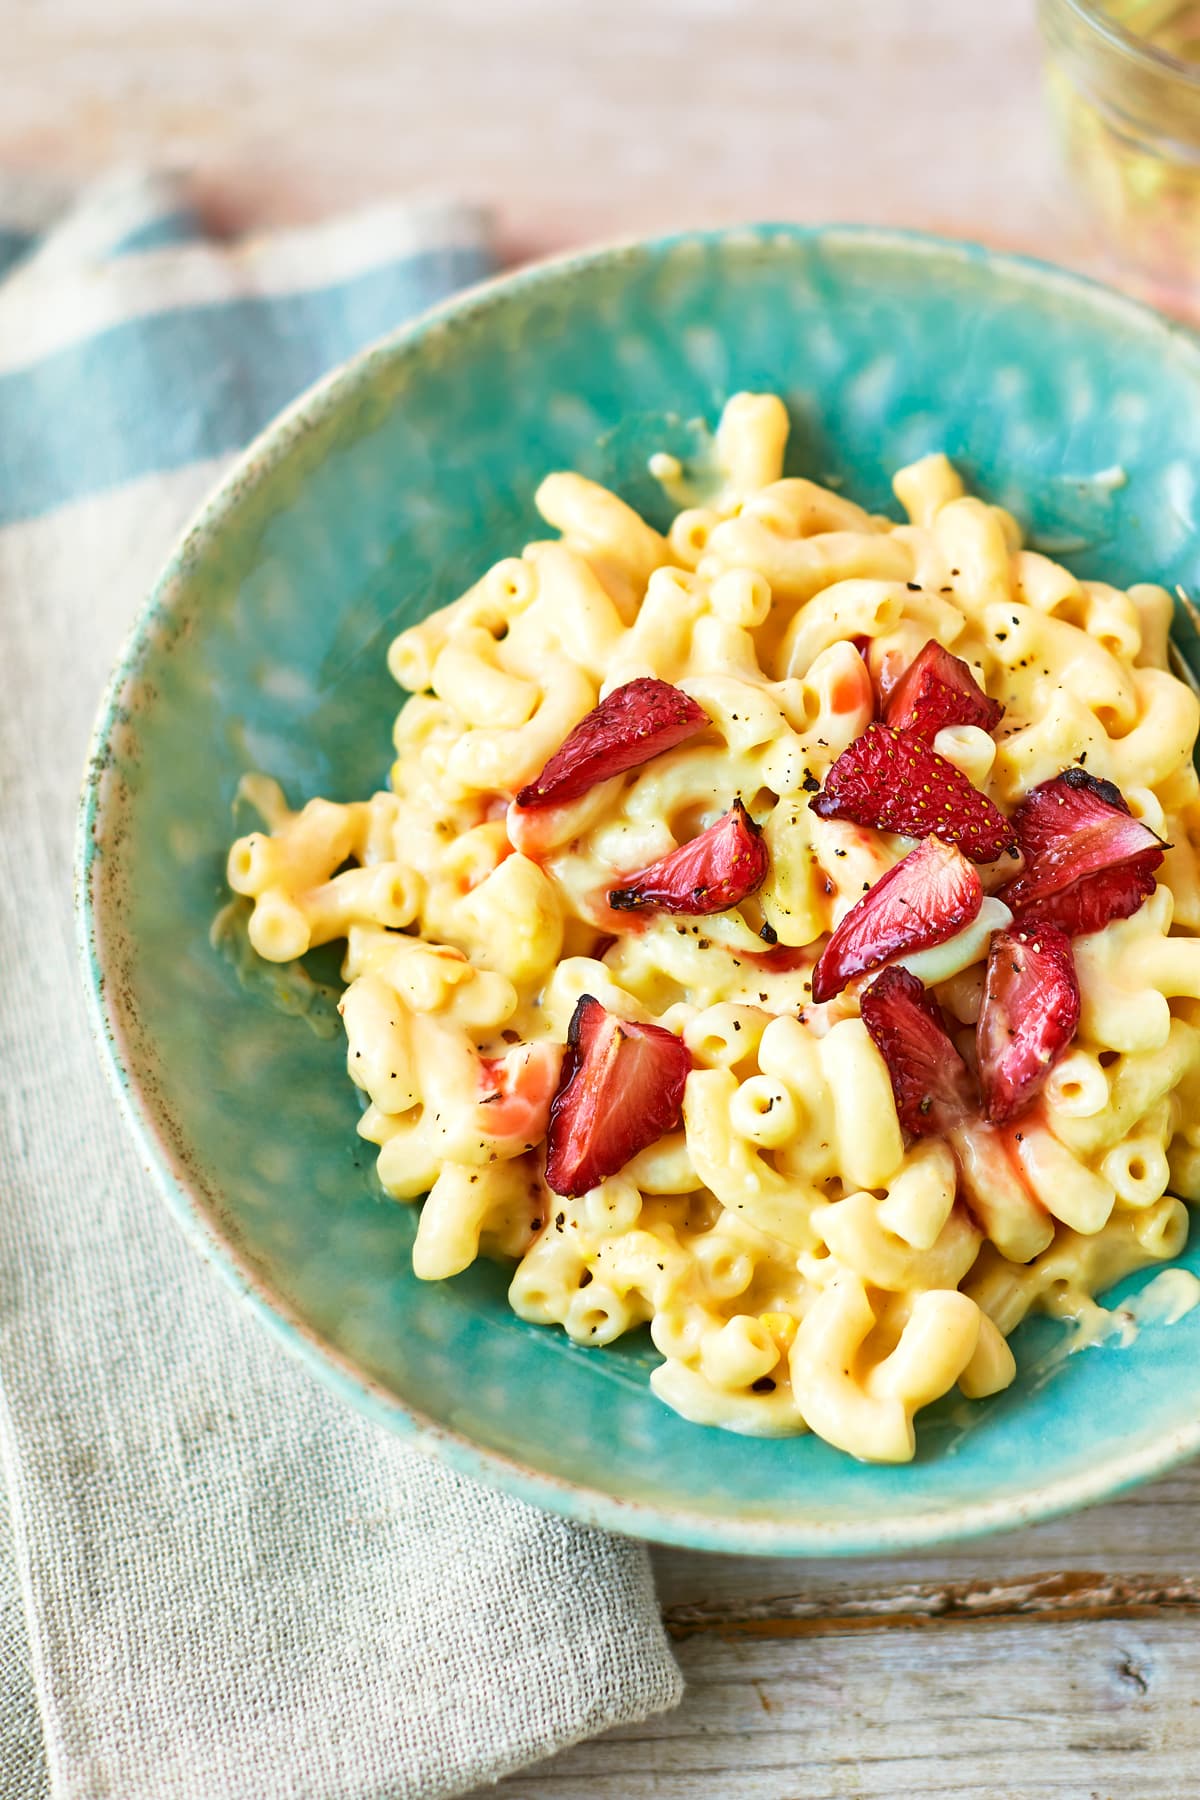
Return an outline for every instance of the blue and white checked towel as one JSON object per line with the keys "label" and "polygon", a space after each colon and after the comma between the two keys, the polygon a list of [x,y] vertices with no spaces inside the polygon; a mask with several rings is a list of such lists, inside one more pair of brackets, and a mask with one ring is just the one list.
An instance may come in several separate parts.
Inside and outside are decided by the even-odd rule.
{"label": "blue and white checked towel", "polygon": [[340,1405],[288,1359],[183,1243],[124,1138],[84,1024],[70,917],[70,849],[75,798],[92,711],[119,640],[174,536],[232,454],[299,390],[350,351],[488,267],[485,227],[467,208],[382,206],[352,219],[230,246],[207,240],[170,181],[114,178],[60,208],[0,180],[0,1100],[0,1459],[11,1508],[0,1507],[0,1800],[425,1800],[463,1792],[601,1729],[672,1706],[681,1686],[658,1618],[645,1551],[505,1501],[420,1459]]}

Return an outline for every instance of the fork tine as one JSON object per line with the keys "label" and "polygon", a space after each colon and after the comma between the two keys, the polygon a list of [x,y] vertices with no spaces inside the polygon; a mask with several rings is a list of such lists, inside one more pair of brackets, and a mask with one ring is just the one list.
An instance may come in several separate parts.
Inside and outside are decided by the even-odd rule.
{"label": "fork tine", "polygon": [[1176,584],[1175,593],[1193,629],[1200,635],[1200,609],[1192,599],[1182,584]]}
{"label": "fork tine", "polygon": [[1168,641],[1168,655],[1173,673],[1187,685],[1200,698],[1200,680],[1173,639]]}
{"label": "fork tine", "polygon": [[[1172,637],[1168,643],[1168,656],[1173,672],[1200,697],[1200,679],[1189,661]],[[1175,594],[1187,620],[1196,636],[1200,641],[1200,611],[1182,584],[1176,584]]]}

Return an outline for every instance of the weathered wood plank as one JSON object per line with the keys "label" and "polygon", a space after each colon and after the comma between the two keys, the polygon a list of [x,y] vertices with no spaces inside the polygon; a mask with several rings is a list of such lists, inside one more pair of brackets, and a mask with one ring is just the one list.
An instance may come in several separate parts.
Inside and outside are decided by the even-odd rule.
{"label": "weathered wood plank", "polygon": [[1051,1623],[1064,1620],[1153,1618],[1167,1613],[1200,1614],[1200,1582],[1194,1578],[1112,1577],[1099,1570],[1068,1570],[995,1581],[904,1583],[885,1592],[838,1598],[820,1594],[787,1594],[754,1603],[695,1604],[672,1607],[664,1615],[669,1634],[679,1643],[708,1631],[728,1636],[806,1637],[885,1628],[945,1627],[984,1620],[1017,1618]]}
{"label": "weathered wood plank", "polygon": [[1200,1635],[1190,1619],[1069,1623],[1048,1631],[1021,1622],[975,1624],[935,1634],[901,1630],[828,1637],[819,1643],[750,1639],[693,1639],[679,1648],[690,1689],[680,1710],[655,1724],[607,1735],[487,1791],[511,1800],[891,1800],[951,1796],[961,1800],[1181,1800],[1197,1791],[1196,1759],[1200,1749]]}
{"label": "weathered wood plank", "polygon": [[813,1562],[655,1551],[660,1596],[690,1688],[678,1713],[574,1749],[499,1787],[508,1800],[725,1800],[901,1800],[940,1795],[979,1800],[1181,1800],[1200,1789],[1194,1765],[1200,1741],[1200,1464],[1106,1506],[1024,1531],[911,1557]]}
{"label": "weathered wood plank", "polygon": [[659,1589],[668,1623],[677,1637],[731,1628],[802,1632],[852,1628],[859,1624],[945,1622],[1008,1614],[1049,1618],[1126,1617],[1142,1611],[1200,1610],[1200,1463],[1107,1505],[1017,1533],[1004,1534],[909,1557],[802,1562],[786,1559],[706,1557],[664,1549],[655,1553]]}

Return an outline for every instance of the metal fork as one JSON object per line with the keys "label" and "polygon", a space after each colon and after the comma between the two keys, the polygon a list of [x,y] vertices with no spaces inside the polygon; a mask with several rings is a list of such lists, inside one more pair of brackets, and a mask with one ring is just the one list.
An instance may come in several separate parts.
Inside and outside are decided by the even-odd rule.
{"label": "metal fork", "polygon": [[[1168,657],[1173,673],[1190,687],[1200,697],[1200,679],[1172,637],[1168,642]],[[1175,591],[1181,606],[1198,639],[1200,639],[1200,610],[1182,585],[1177,585]]]}

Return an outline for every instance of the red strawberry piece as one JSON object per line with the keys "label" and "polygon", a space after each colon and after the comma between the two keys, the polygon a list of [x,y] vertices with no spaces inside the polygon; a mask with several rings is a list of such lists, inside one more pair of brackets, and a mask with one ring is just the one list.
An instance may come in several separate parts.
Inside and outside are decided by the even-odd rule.
{"label": "red strawberry piece", "polygon": [[984,890],[977,871],[958,849],[931,836],[885,874],[844,916],[825,948],[814,970],[812,996],[818,1003],[834,998],[851,979],[900,955],[943,943],[979,915]]}
{"label": "red strawberry piece", "polygon": [[949,1036],[939,1006],[917,978],[904,969],[895,966],[884,970],[860,997],[862,1020],[887,1065],[899,1120],[911,1135],[947,1135],[971,1113],[975,1104],[971,1074]]}
{"label": "red strawberry piece", "polygon": [[1004,1123],[1023,1111],[1037,1098],[1053,1065],[1067,1049],[1079,1024],[1080,992],[1069,937],[1054,925],[1039,922],[1024,929],[1018,926],[996,932],[991,940],[983,1001],[977,1027],[978,1066],[986,1116],[995,1124]]}
{"label": "red strawberry piece", "polygon": [[[1012,820],[1027,862],[1040,864],[1053,857],[1071,863],[1073,876],[1108,867],[1148,848],[1161,847],[1159,838],[1132,816],[1127,802],[1116,784],[1093,775],[1080,767],[1071,767],[1032,790],[1016,810]],[[1080,859],[1085,856],[1090,859],[1085,866]]]}
{"label": "red strawberry piece", "polygon": [[523,787],[516,796],[518,806],[528,808],[552,806],[578,798],[598,783],[637,767],[690,738],[711,722],[701,707],[680,690],[657,678],[639,678],[614,690],[575,727],[532,783]]}
{"label": "red strawberry piece", "polygon": [[1032,790],[1015,812],[1012,822],[1026,863],[1024,871],[1001,889],[999,896],[1023,924],[1045,921],[1057,925],[1070,936],[1083,935],[1136,912],[1155,887],[1155,874],[1168,847],[1145,825],[1133,817],[1119,788],[1074,766]]}
{"label": "red strawberry piece", "polygon": [[625,1166],[634,1156],[680,1125],[685,1083],[693,1063],[683,1042],[663,1027],[626,1022],[611,1015],[592,995],[581,996],[571,1021],[560,1083],[551,1103],[547,1139],[546,1182],[554,1192],[567,1196],[582,1194]]}
{"label": "red strawberry piece", "polygon": [[990,863],[1002,854],[1017,855],[1016,836],[1008,818],[955,766],[918,739],[881,724],[873,724],[838,757],[827,774],[823,790],[810,801],[811,810],[824,819],[840,819],[913,837],[936,836],[957,846],[975,863]]}
{"label": "red strawberry piece", "polygon": [[1021,923],[1031,925],[1044,922],[1056,924],[1071,938],[1102,930],[1109,922],[1126,918],[1137,912],[1156,887],[1155,869],[1158,857],[1150,868],[1130,864],[1095,874],[1071,885],[1061,892],[1026,907],[1014,909]]}
{"label": "red strawberry piece", "polygon": [[706,915],[728,910],[756,891],[766,876],[770,860],[762,835],[739,798],[728,813],[696,838],[684,844],[650,866],[628,877],[622,886],[608,892],[608,903],[616,912],[649,908],[673,914]]}
{"label": "red strawberry piece", "polygon": [[972,725],[991,733],[1004,714],[1004,707],[984,693],[967,663],[953,655],[934,640],[928,642],[892,689],[883,714],[884,722],[896,730],[909,732],[931,744],[939,730],[952,725]]}

